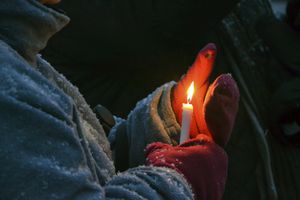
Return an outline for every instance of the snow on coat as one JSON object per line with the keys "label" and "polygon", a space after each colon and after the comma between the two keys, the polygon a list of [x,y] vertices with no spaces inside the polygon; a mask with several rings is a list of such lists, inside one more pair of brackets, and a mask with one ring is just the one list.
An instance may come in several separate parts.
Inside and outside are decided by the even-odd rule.
{"label": "snow on coat", "polygon": [[[68,199],[81,200],[116,199],[194,199],[191,190],[184,178],[176,172],[170,169],[140,166],[119,174],[115,174],[108,141],[102,127],[77,89],[40,57],[35,56],[37,52],[44,48],[48,39],[68,22],[68,18],[61,14],[40,4],[34,0],[1,0],[0,5],[0,133],[0,200],[14,199],[31,200],[40,199],[59,200]],[[135,114],[133,113],[127,122],[131,127],[135,127]],[[140,129],[141,134],[146,135],[145,129]],[[136,124],[137,128],[143,126]]]}

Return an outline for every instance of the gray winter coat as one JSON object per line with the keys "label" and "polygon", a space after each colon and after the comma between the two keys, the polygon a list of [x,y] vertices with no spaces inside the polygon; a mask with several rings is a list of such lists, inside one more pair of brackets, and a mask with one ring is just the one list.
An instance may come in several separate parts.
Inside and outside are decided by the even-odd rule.
{"label": "gray winter coat", "polygon": [[[101,125],[77,89],[37,54],[40,50],[44,48],[49,38],[63,27],[70,20],[65,16],[32,0],[0,0],[0,7],[0,200],[70,199],[76,200],[117,199],[194,199],[191,190],[184,178],[176,172],[171,169],[142,166],[137,167],[116,175],[108,141]],[[172,143],[170,136],[177,134],[179,129],[170,105],[170,90],[173,84],[169,84],[160,88],[147,98],[139,103],[137,107],[130,115],[127,121],[123,121],[112,130],[112,139],[118,134],[119,126],[125,127],[125,132],[129,139],[130,149],[130,164],[135,165],[142,164],[144,159],[143,150],[148,143],[159,140],[165,142]]]}

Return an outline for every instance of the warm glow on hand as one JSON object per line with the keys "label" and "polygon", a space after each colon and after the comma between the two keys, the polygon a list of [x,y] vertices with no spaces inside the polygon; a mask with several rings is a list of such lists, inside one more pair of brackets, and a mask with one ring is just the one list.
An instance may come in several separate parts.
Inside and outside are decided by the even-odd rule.
{"label": "warm glow on hand", "polygon": [[215,59],[216,52],[216,48],[214,44],[209,44],[198,53],[198,55],[193,64],[189,69],[186,74],[178,83],[174,91],[173,95],[174,95],[172,104],[174,112],[176,113],[177,121],[182,124],[182,105],[187,103],[194,107],[194,111],[190,129],[190,135],[192,139],[200,132],[204,133],[208,132],[205,121],[203,117],[203,104],[209,84],[208,80],[212,70]]}
{"label": "warm glow on hand", "polygon": [[[233,126],[238,107],[239,93],[237,85],[230,74],[222,74],[212,83],[209,82],[209,78],[212,71],[216,56],[216,46],[213,44],[209,44],[199,52],[193,64],[189,69],[186,74],[177,84],[173,91],[172,102],[172,107],[178,122],[182,127],[182,132],[189,133],[190,138],[195,138],[199,134],[204,134],[212,138],[217,143],[223,147],[228,142]],[[192,111],[192,117],[190,117],[190,111]]]}

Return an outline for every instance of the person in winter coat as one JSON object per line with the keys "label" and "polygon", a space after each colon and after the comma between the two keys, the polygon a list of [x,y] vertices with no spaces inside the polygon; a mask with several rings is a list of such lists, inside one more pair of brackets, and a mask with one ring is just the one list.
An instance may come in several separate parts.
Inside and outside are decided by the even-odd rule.
{"label": "person in winter coat", "polygon": [[300,148],[300,70],[300,61],[299,57],[300,45],[300,40],[299,36],[300,30],[299,26],[300,26],[300,0],[292,0],[287,4],[285,20],[281,20],[277,19],[273,16],[264,16],[258,20],[256,27],[258,34],[268,47],[270,51],[280,63],[280,69],[285,79],[280,82],[273,91],[270,104],[271,110],[269,116],[269,126],[273,135],[277,137],[282,144],[291,144]]}
{"label": "person in winter coat", "polygon": [[299,142],[299,95],[299,63],[299,36],[296,31],[297,25],[297,5],[287,12],[286,17],[288,24],[277,18],[272,9],[271,2],[267,0],[242,0],[216,29],[217,40],[213,40],[221,50],[217,61],[223,64],[222,68],[216,68],[219,73],[231,72],[237,81],[242,95],[236,123],[226,150],[230,159],[230,164],[225,192],[223,198],[224,200],[247,199],[266,199],[295,200],[300,199],[300,174],[298,168],[300,161],[300,153],[299,148],[293,146]]}
{"label": "person in winter coat", "polygon": [[[228,141],[238,107],[239,91],[231,75],[222,75],[209,85],[208,79],[212,69],[216,54],[216,47],[210,44],[202,50],[186,75],[179,83],[172,82],[165,84],[139,103],[126,120],[118,119],[109,136],[112,143],[117,140],[119,134],[124,132],[129,144],[129,163],[132,168],[116,175],[109,142],[99,121],[77,89],[38,54],[46,45],[49,38],[64,27],[69,22],[69,18],[43,4],[56,3],[56,0],[43,1],[29,0],[1,0],[0,5],[0,153],[0,199],[20,199],[24,200],[45,199],[72,199],[76,200],[121,199],[221,199],[225,184],[227,165],[227,157],[223,147]],[[195,81],[196,94],[193,102],[195,109],[191,126],[191,139],[178,146],[178,136],[180,129],[181,106],[185,101],[185,92],[191,80]]]}

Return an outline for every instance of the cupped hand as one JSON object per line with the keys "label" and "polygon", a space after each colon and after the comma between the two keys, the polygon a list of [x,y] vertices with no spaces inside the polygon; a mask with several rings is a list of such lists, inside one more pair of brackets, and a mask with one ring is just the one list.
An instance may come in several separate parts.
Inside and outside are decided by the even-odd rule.
{"label": "cupped hand", "polygon": [[187,72],[178,83],[175,87],[172,94],[172,107],[178,121],[181,125],[182,117],[182,104],[187,102],[187,89],[194,80],[195,92],[191,102],[194,108],[193,118],[191,124],[190,133],[190,137],[194,138],[201,133],[210,137],[217,143],[222,146],[226,145],[230,136],[234,123],[236,114],[238,109],[239,95],[239,90],[234,80],[230,74],[221,74],[211,85],[209,82],[209,78],[213,69],[214,64],[216,57],[216,46],[213,44],[208,44],[199,52],[197,58]]}

